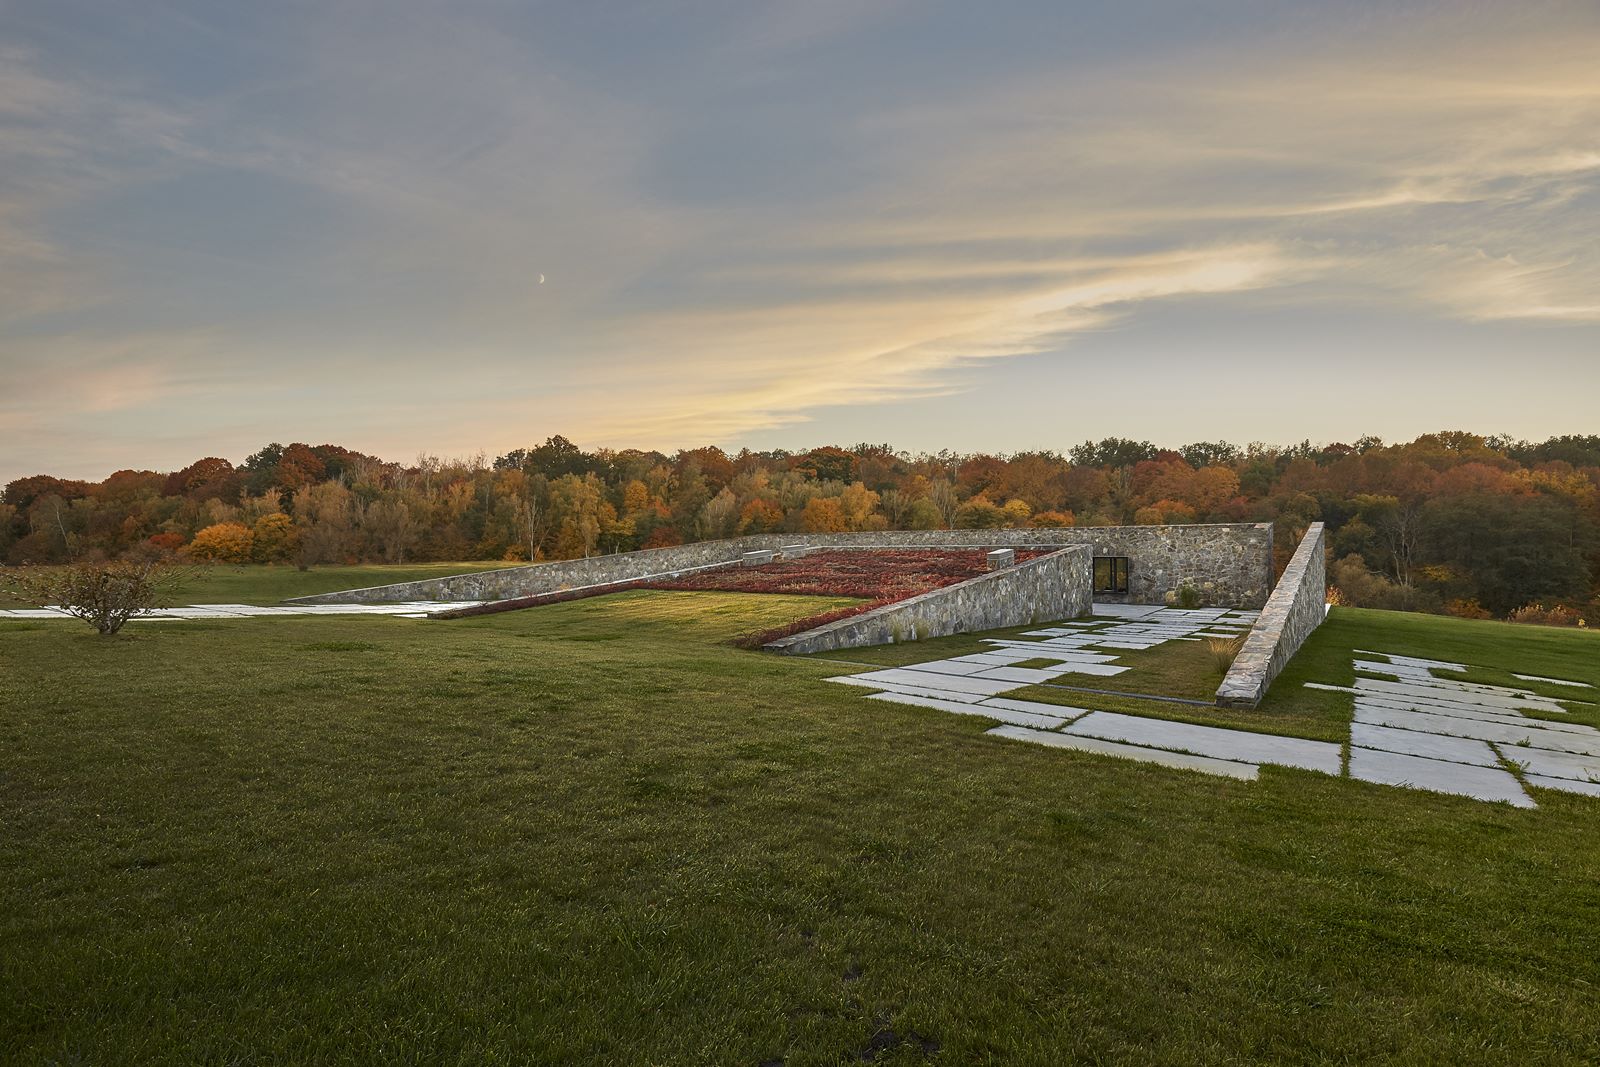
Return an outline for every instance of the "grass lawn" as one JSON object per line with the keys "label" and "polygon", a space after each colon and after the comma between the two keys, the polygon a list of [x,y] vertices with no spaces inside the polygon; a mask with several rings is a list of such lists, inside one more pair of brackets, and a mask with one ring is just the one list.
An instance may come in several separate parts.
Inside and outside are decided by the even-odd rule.
{"label": "grass lawn", "polygon": [[[214,565],[206,568],[181,587],[173,600],[180,605],[220,603],[271,605],[288,598],[331,592],[347,589],[435,578],[475,571],[512,567],[518,564],[499,561],[382,565],[319,566],[303,572],[290,565]],[[21,607],[25,604],[9,599],[0,591],[0,607]]]}
{"label": "grass lawn", "polygon": [[[0,623],[0,1040],[6,1062],[316,1062],[762,1064],[909,1063],[1590,1063],[1600,1060],[1600,800],[1539,791],[1532,811],[1265,766],[1254,784],[987,738],[985,720],[866,700],[860,689],[823,683],[840,665],[733,650],[729,637],[820,610],[819,598],[644,591],[448,623],[391,618],[311,617],[138,624],[111,640],[69,622]],[[1600,635],[1339,609],[1255,715],[1327,723],[1349,713],[1348,695],[1299,690],[1296,680],[1348,681],[1353,647],[1600,683]],[[286,594],[271,573],[258,595],[241,585],[225,599],[268,603]]]}

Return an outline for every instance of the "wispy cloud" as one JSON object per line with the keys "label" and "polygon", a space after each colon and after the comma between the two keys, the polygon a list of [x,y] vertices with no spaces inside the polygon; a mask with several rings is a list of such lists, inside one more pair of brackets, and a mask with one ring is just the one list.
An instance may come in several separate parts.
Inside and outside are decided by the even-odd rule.
{"label": "wispy cloud", "polygon": [[[1061,62],[1020,38],[969,52],[929,28],[956,8],[834,4],[710,17],[645,10],[523,16],[510,9],[392,4],[381,21],[336,4],[238,27],[218,12],[162,25],[253,74],[172,71],[153,58],[115,68],[62,52],[70,32],[0,49],[0,379],[17,384],[0,417],[62,423],[88,410],[116,414],[121,433],[187,419],[198,398],[317,383],[276,413],[290,435],[336,438],[376,382],[434,437],[400,449],[514,445],[531,424],[591,439],[667,446],[796,424],[822,409],[925,400],[974,387],[973,365],[1053,352],[1070,362],[1086,340],[1176,306],[1362,306],[1414,319],[1588,327],[1600,319],[1600,23],[1584,6],[1551,4],[1538,19],[1442,6],[1340,20],[1317,7],[1259,31],[1142,49],[1086,48]],[[942,67],[917,51],[936,45],[972,64]]]}

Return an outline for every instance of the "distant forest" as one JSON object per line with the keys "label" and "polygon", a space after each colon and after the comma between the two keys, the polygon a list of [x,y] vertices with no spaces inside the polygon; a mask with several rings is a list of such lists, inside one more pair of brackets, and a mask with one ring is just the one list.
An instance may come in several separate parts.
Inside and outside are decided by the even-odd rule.
{"label": "distant forest", "polygon": [[323,563],[561,559],[754,533],[1262,521],[1274,523],[1280,567],[1310,521],[1322,520],[1329,530],[1331,580],[1341,603],[1482,617],[1555,609],[1559,619],[1600,624],[1600,436],[1563,436],[1536,443],[1450,430],[1391,445],[1370,436],[1349,444],[1238,447],[1221,441],[1164,449],[1149,442],[1112,438],[1057,452],[910,455],[883,444],[730,454],[712,446],[677,452],[582,450],[561,436],[499,457],[393,463],[334,445],[271,444],[239,463],[207,456],[176,472],[121,470],[98,483],[35,475],[9,482],[0,498],[0,556],[13,563],[172,556],[228,562]]}

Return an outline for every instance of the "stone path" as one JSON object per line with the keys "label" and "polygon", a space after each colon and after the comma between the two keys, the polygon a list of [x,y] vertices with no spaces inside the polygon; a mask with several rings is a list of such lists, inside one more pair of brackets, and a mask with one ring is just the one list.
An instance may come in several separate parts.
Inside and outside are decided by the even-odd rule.
{"label": "stone path", "polygon": [[[1355,697],[1349,765],[1353,778],[1534,807],[1523,785],[1600,796],[1600,729],[1559,719],[1571,713],[1554,699],[1523,690],[1437,677],[1436,672],[1464,673],[1467,665],[1358,650],[1356,684],[1348,687],[1310,683],[1312,687],[1351,693]],[[1515,674],[1520,679],[1595,691],[1588,683]],[[1557,718],[1529,718],[1524,709]]]}
{"label": "stone path", "polygon": [[[424,619],[428,612],[441,609],[474,606],[477,602],[418,602],[406,603],[273,606],[261,606],[238,604],[211,604],[159,609],[150,614],[134,618],[132,622],[153,621],[320,615],[382,615]],[[63,619],[72,617],[57,608],[38,608],[34,609],[0,609],[0,619]]]}
{"label": "stone path", "polygon": [[[1570,714],[1558,701],[1527,691],[1439,678],[1435,671],[1465,671],[1463,665],[1358,650],[1354,687],[1308,683],[1309,687],[1351,693],[1356,699],[1348,757],[1340,744],[1008,698],[1002,695],[1021,686],[1053,682],[1090,688],[1094,679],[1131,669],[1117,662],[1120,651],[1152,648],[1168,641],[1239,635],[1254,621],[1255,613],[1096,604],[1094,620],[1063,623],[1013,638],[985,640],[991,650],[928,662],[832,678],[833,682],[878,690],[869,699],[984,717],[1000,723],[989,735],[1251,780],[1263,763],[1534,808],[1524,784],[1600,796],[1600,732],[1584,724],[1527,717],[1523,709],[1555,717]],[[1587,683],[1519,675],[1521,679],[1595,691]]]}

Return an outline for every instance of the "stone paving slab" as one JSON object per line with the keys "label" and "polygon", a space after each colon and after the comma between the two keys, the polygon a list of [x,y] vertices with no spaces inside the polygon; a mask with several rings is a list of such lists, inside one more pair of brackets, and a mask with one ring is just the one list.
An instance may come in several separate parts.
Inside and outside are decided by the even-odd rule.
{"label": "stone paving slab", "polygon": [[[1534,808],[1534,803],[1502,761],[1515,761],[1530,785],[1600,797],[1600,732],[1582,723],[1529,717],[1530,713],[1568,713],[1559,700],[1530,691],[1436,676],[1436,672],[1463,672],[1464,664],[1364,651],[1352,662],[1358,678],[1352,687],[1307,681],[1309,689],[1347,693],[1354,696],[1348,767],[1340,744],[1005,698],[995,692],[1075,674],[1115,674],[1130,669],[1116,662],[1119,650],[1152,648],[1169,641],[1198,641],[1204,636],[1231,636],[1234,615],[1219,625],[1217,612],[1140,608],[1092,632],[1057,625],[1031,633],[1038,640],[988,639],[989,651],[831,680],[881,690],[874,698],[970,715],[1016,716],[988,733],[1059,747],[1253,779],[1260,764],[1268,763]],[[1517,676],[1523,681],[1584,686],[1538,676]],[[1035,660],[1054,662],[1047,668],[1017,666]]]}
{"label": "stone paving slab", "polygon": [[1517,807],[1530,808],[1535,806],[1514,777],[1504,769],[1475,766],[1364,748],[1352,748],[1349,765],[1350,776],[1359,780],[1469,797],[1480,800],[1505,802]]}
{"label": "stone paving slab", "polygon": [[1490,745],[1482,740],[1407,730],[1356,722],[1352,724],[1351,742],[1353,746],[1462,763],[1494,767],[1499,766],[1499,758]]}
{"label": "stone paving slab", "polygon": [[1596,797],[1600,797],[1600,783],[1580,781],[1569,779],[1528,774],[1525,776],[1528,784],[1549,789],[1575,793]]}
{"label": "stone paving slab", "polygon": [[1147,617],[1163,610],[1160,606],[1104,603],[1096,602],[1092,606],[1091,616],[1099,618],[1132,619],[1139,619]]}
{"label": "stone paving slab", "polygon": [[1558,685],[1587,688],[1595,688],[1592,684],[1584,682],[1520,674],[1513,674],[1514,677],[1524,681],[1538,682]]}
{"label": "stone paving slab", "polygon": [[956,692],[928,685],[916,685],[879,681],[863,681],[855,676],[843,676],[824,679],[827,681],[889,692],[961,702],[976,703],[984,699],[987,694]]}
{"label": "stone paving slab", "polygon": [[908,668],[893,668],[853,675],[859,684],[871,685],[876,682],[883,682],[913,685],[992,696],[1018,687],[1017,683],[999,680],[974,678],[970,676],[940,675]]}
{"label": "stone paving slab", "polygon": [[1090,737],[1034,730],[1015,726],[1002,726],[986,731],[988,735],[1126,759],[1157,764],[1171,768],[1196,771],[1250,781],[1257,779],[1259,769],[1256,765],[1112,742]]}
{"label": "stone paving slab", "polygon": [[891,693],[872,694],[868,699],[930,708],[951,713],[981,716],[1005,723],[1052,731],[1065,723],[1064,718],[974,704],[946,701],[930,698]]}
{"label": "stone paving slab", "polygon": [[1461,673],[1468,669],[1467,665],[1449,662],[1390,654],[1371,650],[1355,649],[1355,653],[1363,655],[1384,657],[1393,664],[1417,667]]}
{"label": "stone paving slab", "polygon": [[1355,721],[1423,732],[1474,738],[1491,742],[1517,745],[1524,742],[1536,747],[1586,754],[1600,754],[1600,732],[1593,737],[1542,729],[1531,725],[1502,724],[1458,717],[1435,715],[1422,712],[1372,708],[1358,705],[1354,715]]}
{"label": "stone paving slab", "polygon": [[1045,669],[1004,666],[990,668],[975,676],[979,678],[1009,681],[1018,686],[1050,683],[1065,673],[1070,673],[1066,664],[1057,669]]}
{"label": "stone paving slab", "polygon": [[1016,658],[1014,662],[1022,662],[1028,659],[1051,659],[1068,662],[1114,663],[1118,657],[1107,654],[1090,652],[1080,649],[1053,647],[1042,647],[1042,642],[1019,642],[997,639],[989,639],[986,643],[1022,650],[1028,654]]}
{"label": "stone paving slab", "polygon": [[1508,761],[1519,764],[1527,773],[1546,777],[1570,779],[1587,782],[1600,782],[1600,756],[1576,754],[1537,748],[1531,746],[1501,745],[1500,752]]}
{"label": "stone paving slab", "polygon": [[970,675],[994,668],[995,664],[989,661],[977,662],[966,662],[959,660],[952,659],[933,661],[916,665],[920,672],[956,675]]}
{"label": "stone paving slab", "polygon": [[991,707],[1048,716],[1063,716],[1069,721],[1079,718],[1089,713],[1089,709],[1085,709],[1055,704],[998,697],[991,697],[979,702],[980,706]]}
{"label": "stone paving slab", "polygon": [[1383,681],[1375,679],[1358,679],[1357,686],[1364,693],[1405,698],[1417,701],[1460,705],[1504,712],[1516,712],[1523,708],[1560,713],[1567,711],[1553,699],[1529,695],[1476,693],[1469,690],[1451,690],[1433,686],[1424,686]]}
{"label": "stone paving slab", "polygon": [[1209,757],[1254,763],[1269,763],[1323,772],[1337,776],[1341,769],[1342,749],[1338,744],[1191,724],[1108,712],[1095,711],[1067,727],[1068,733],[1186,752]]}
{"label": "stone paving slab", "polygon": [[1108,677],[1118,675],[1131,669],[1131,667],[1108,664],[1083,663],[1081,664],[1071,664],[1069,673],[1100,677]]}
{"label": "stone paving slab", "polygon": [[1581,724],[1543,719],[1533,720],[1519,713],[1459,703],[1434,703],[1391,697],[1381,697],[1358,691],[1358,705],[1390,710],[1407,711],[1511,725],[1517,725],[1535,722],[1542,728],[1560,732],[1587,734],[1591,729]]}

